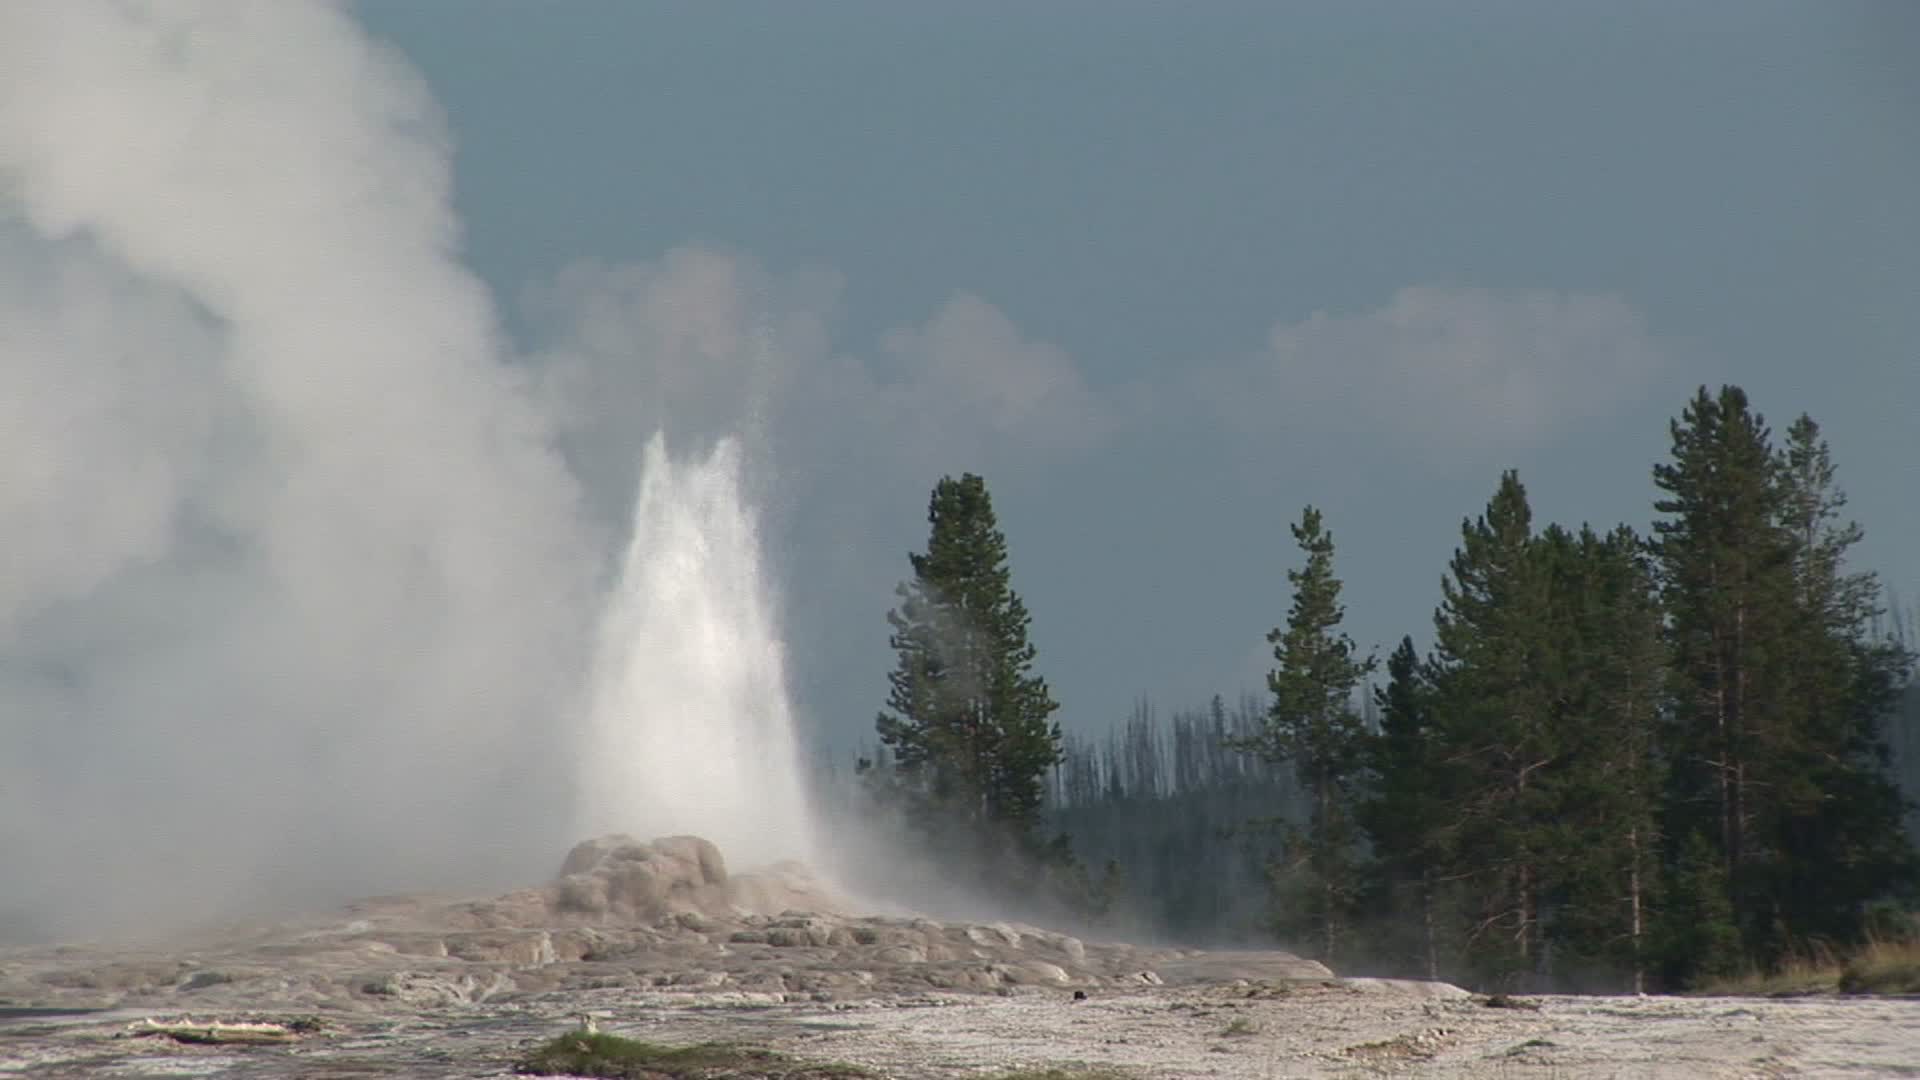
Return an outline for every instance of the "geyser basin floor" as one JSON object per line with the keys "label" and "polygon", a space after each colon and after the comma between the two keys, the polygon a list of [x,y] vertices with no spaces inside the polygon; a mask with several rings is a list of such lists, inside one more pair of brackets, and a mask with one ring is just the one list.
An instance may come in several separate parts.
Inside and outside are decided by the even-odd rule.
{"label": "geyser basin floor", "polygon": [[[600,1030],[673,1045],[723,1041],[766,1047],[802,1060],[847,1062],[902,1079],[991,1076],[1001,1070],[1075,1064],[1123,1068],[1135,1076],[1224,1078],[1395,1076],[1676,1078],[1907,1075],[1920,1052],[1920,1000],[1539,998],[1540,1010],[1488,1009],[1473,998],[1436,999],[1395,988],[1312,981],[1298,984],[1214,985],[1102,991],[1079,1003],[1062,991],[1028,991],[1005,995],[885,994],[834,1003],[743,1000],[741,995],[605,989],[540,994],[483,1004],[413,1005],[395,1001],[374,1012],[327,1016],[329,1028],[292,1046],[196,1047],[120,1037],[139,1009],[60,1024],[0,1023],[0,1072],[32,1076],[393,1077],[506,1077],[525,1048],[578,1025],[580,1014],[591,1011]],[[271,1011],[276,998],[269,994],[256,1004]]]}
{"label": "geyser basin floor", "polygon": [[[651,842],[611,836],[576,846],[555,883],[477,902],[388,896],[330,917],[164,948],[77,946],[0,950],[0,1031],[0,1075],[506,1077],[525,1049],[592,1018],[602,1031],[658,1043],[734,1042],[766,1047],[805,1061],[849,1062],[895,1078],[956,1077],[1071,1063],[1124,1067],[1143,1077],[1437,1075],[1686,1077],[1891,1073],[1920,1059],[1920,999],[1811,999],[1538,998],[1539,1009],[1496,1009],[1446,984],[1337,979],[1319,965],[1281,952],[1203,952],[1085,941],[1039,928],[790,909],[814,895],[801,867],[772,876],[728,873],[712,845],[688,836]],[[273,1021],[303,1032],[285,1045],[197,1046],[129,1036],[128,1024],[150,1017],[162,1021]]]}

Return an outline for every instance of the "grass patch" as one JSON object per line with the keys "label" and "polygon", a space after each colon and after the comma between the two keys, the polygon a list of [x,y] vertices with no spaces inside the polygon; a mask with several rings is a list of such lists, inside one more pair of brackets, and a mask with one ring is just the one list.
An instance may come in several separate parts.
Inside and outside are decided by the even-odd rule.
{"label": "grass patch", "polygon": [[599,1077],[620,1080],[846,1080],[870,1077],[874,1074],[852,1065],[801,1062],[770,1050],[725,1043],[704,1043],[681,1047],[672,1047],[605,1034],[576,1031],[556,1037],[536,1048],[516,1066],[519,1073],[534,1075]]}
{"label": "grass patch", "polygon": [[1795,997],[1834,993],[1838,991],[1841,969],[1837,963],[1812,963],[1800,960],[1791,960],[1772,972],[1752,971],[1738,975],[1703,982],[1695,989],[1695,993],[1710,996]]}
{"label": "grass patch", "polygon": [[1897,941],[1873,941],[1848,960],[1838,977],[1838,989],[1843,993],[1888,994],[1920,994],[1920,938]]}
{"label": "grass patch", "polygon": [[1848,956],[1840,957],[1825,948],[1817,948],[1791,956],[1773,972],[1755,972],[1702,983],[1695,992],[1710,995],[1788,997],[1828,994],[1920,994],[1920,935],[1871,940]]}
{"label": "grass patch", "polygon": [[1793,948],[1772,970],[1749,969],[1739,974],[1704,980],[1692,988],[1695,993],[1716,996],[1793,997],[1837,993],[1842,966],[1842,958],[1823,942],[1815,941]]}

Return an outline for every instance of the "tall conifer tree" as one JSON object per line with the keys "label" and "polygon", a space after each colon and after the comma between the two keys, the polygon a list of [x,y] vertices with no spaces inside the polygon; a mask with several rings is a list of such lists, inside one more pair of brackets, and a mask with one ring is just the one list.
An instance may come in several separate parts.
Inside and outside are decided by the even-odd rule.
{"label": "tall conifer tree", "polygon": [[1767,426],[1738,387],[1727,386],[1714,396],[1703,386],[1672,427],[1672,458],[1653,470],[1661,497],[1651,547],[1658,561],[1662,598],[1669,617],[1675,679],[1670,743],[1673,765],[1668,813],[1670,841],[1684,846],[1698,832],[1721,863],[1717,875],[1695,874],[1695,880],[1724,882],[1744,940],[1752,948],[1771,932],[1764,917],[1769,862],[1776,858],[1763,816],[1778,776],[1771,775],[1792,733],[1783,677],[1793,605],[1792,548],[1782,527],[1782,488]]}
{"label": "tall conifer tree", "polygon": [[1846,499],[1818,424],[1803,413],[1790,427],[1778,457],[1782,522],[1790,546],[1794,601],[1787,656],[1792,689],[1788,712],[1797,729],[1786,747],[1785,780],[1776,814],[1781,859],[1769,888],[1774,918],[1801,936],[1846,939],[1859,936],[1861,901],[1891,892],[1914,878],[1913,853],[1899,826],[1905,808],[1891,775],[1884,728],[1893,717],[1913,658],[1898,641],[1874,636],[1873,628],[1882,611],[1878,581],[1872,573],[1848,571],[1847,551],[1864,536],[1859,524],[1843,518]]}
{"label": "tall conifer tree", "polygon": [[983,478],[967,473],[959,479],[943,478],[931,493],[928,512],[930,532],[926,553],[909,555],[914,577],[897,587],[898,606],[888,614],[896,665],[889,677],[888,707],[875,722],[881,741],[894,752],[897,769],[923,825],[937,833],[956,826],[972,840],[1012,840],[1033,850],[1048,772],[1061,758],[1061,731],[1050,715],[1058,708],[1044,679],[1033,671],[1037,651],[1028,638],[1030,615],[1012,586],[1006,545]]}
{"label": "tall conifer tree", "polygon": [[1658,743],[1666,663],[1662,616],[1641,540],[1624,525],[1603,537],[1584,527],[1576,539],[1568,574],[1560,586],[1573,613],[1569,630],[1564,732],[1568,753],[1560,783],[1563,791],[1555,937],[1568,951],[1590,964],[1627,972],[1632,990],[1643,991],[1647,985],[1659,871],[1659,802],[1664,789]]}
{"label": "tall conifer tree", "polygon": [[1465,879],[1477,910],[1468,931],[1472,961],[1488,975],[1536,972],[1544,961],[1541,907],[1547,884],[1557,800],[1552,769],[1563,753],[1552,674],[1560,663],[1553,624],[1551,576],[1535,542],[1526,492],[1516,473],[1507,471],[1482,517],[1463,524],[1462,539],[1443,584],[1443,603],[1436,615],[1436,732],[1448,770],[1459,781],[1447,831],[1454,876]]}
{"label": "tall conifer tree", "polygon": [[[1765,423],[1736,386],[1711,395],[1703,387],[1673,427],[1673,459],[1654,468],[1661,498],[1653,545],[1670,620],[1674,684],[1669,839],[1691,870],[1673,880],[1726,887],[1725,905],[1676,895],[1675,909],[1730,911],[1748,959],[1769,966],[1802,940],[1858,938],[1864,905],[1913,881],[1914,855],[1900,832],[1901,799],[1888,778],[1880,725],[1892,709],[1911,658],[1895,644],[1871,639],[1879,590],[1871,577],[1846,571],[1845,554],[1861,534],[1841,518],[1844,499],[1818,425],[1802,416],[1777,452]],[[1707,970],[1706,957],[1677,955],[1671,966],[1680,977]],[[1719,861],[1711,874],[1699,864],[1706,852]]]}
{"label": "tall conifer tree", "polygon": [[1356,830],[1353,815],[1354,788],[1363,768],[1365,727],[1355,707],[1355,692],[1376,663],[1371,656],[1361,657],[1352,639],[1340,629],[1345,610],[1339,599],[1342,583],[1333,570],[1334,543],[1318,510],[1308,505],[1291,533],[1306,558],[1304,566],[1286,574],[1294,593],[1286,626],[1268,634],[1278,666],[1268,674],[1273,699],[1267,725],[1257,742],[1257,750],[1270,761],[1291,763],[1309,800],[1309,825],[1288,844],[1288,874],[1282,879],[1282,929],[1311,928],[1323,959],[1334,958],[1356,883]]}
{"label": "tall conifer tree", "polygon": [[[1405,636],[1386,663],[1388,682],[1373,691],[1380,729],[1370,741],[1368,759],[1371,776],[1368,793],[1358,812],[1387,891],[1389,908],[1411,907],[1419,922],[1418,961],[1427,979],[1440,979],[1440,881],[1446,853],[1439,827],[1451,798],[1449,772],[1439,752],[1432,712],[1433,688],[1411,638]],[[1401,897],[1410,892],[1412,905],[1402,905]]]}

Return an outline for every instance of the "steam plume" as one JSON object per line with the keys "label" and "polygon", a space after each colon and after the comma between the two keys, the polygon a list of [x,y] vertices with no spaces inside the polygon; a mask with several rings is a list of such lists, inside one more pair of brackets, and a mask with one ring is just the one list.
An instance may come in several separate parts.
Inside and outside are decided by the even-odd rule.
{"label": "steam plume", "polygon": [[578,675],[602,544],[580,524],[576,488],[499,337],[487,293],[459,263],[444,125],[418,78],[329,3],[29,1],[0,5],[0,845],[0,925],[57,911],[69,921],[218,909],[222,903],[346,893],[376,882],[452,883],[555,851],[566,838],[571,741],[559,718]]}

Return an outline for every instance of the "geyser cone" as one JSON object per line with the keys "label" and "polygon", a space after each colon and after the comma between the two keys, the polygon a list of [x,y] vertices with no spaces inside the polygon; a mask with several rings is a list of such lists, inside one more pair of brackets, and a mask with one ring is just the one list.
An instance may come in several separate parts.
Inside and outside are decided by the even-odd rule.
{"label": "geyser cone", "polygon": [[733,866],[809,857],[811,839],[783,658],[759,550],[755,517],[742,498],[739,447],[723,439],[705,461],[675,463],[668,458],[663,436],[656,434],[645,450],[630,544],[603,622],[594,674],[583,776],[581,824],[588,834],[625,832],[647,837],[690,832],[713,840]]}

